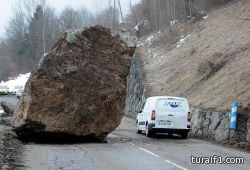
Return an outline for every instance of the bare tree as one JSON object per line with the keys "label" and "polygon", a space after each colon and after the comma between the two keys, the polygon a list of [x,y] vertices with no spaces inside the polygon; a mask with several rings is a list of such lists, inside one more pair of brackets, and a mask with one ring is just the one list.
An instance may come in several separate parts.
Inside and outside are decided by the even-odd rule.
{"label": "bare tree", "polygon": [[124,22],[123,14],[121,6],[120,0],[118,0],[118,1],[120,12],[122,23]]}
{"label": "bare tree", "polygon": [[79,16],[78,13],[71,7],[69,6],[65,8],[62,12],[60,16],[60,20],[61,30],[63,31],[69,29],[74,29],[78,27],[79,26],[78,23]]}
{"label": "bare tree", "polygon": [[97,15],[95,17],[95,24],[96,24],[107,27],[112,28],[116,28],[114,27],[118,26],[119,22],[118,17],[119,19],[119,10],[118,12],[117,8],[113,8],[117,5],[115,5],[115,1],[107,0],[106,2],[106,6],[102,9],[97,10],[99,11]]}

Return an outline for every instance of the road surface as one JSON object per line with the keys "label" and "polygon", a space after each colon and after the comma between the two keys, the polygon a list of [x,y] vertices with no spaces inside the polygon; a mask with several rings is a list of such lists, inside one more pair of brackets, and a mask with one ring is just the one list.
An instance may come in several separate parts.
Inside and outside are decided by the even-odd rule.
{"label": "road surface", "polygon": [[[0,102],[3,101],[5,101],[14,105],[16,105],[18,101],[18,98],[14,95],[0,95]],[[3,110],[0,105],[0,114],[4,113],[3,112]]]}
{"label": "road surface", "polygon": [[[33,144],[25,145],[25,150],[23,153],[23,160],[27,169],[46,170],[52,170],[56,169],[61,170],[81,170],[85,169],[100,170],[116,170],[120,169],[129,170],[164,170],[179,169],[183,170],[188,169],[208,169],[219,170],[224,169],[231,170],[245,170],[249,168],[250,164],[250,154],[210,143],[199,140],[191,139],[183,140],[176,137],[169,138],[168,136],[163,135],[156,138],[148,138],[143,135],[136,134],[135,131],[136,130],[134,120],[126,117],[122,121],[122,123],[118,129],[108,136],[108,142],[99,144],[94,143],[63,145]],[[207,157],[215,155],[224,157],[240,157],[244,158],[244,165],[224,165],[220,164],[208,165],[199,165],[191,163],[191,155],[198,157]]]}
{"label": "road surface", "polygon": [[[24,167],[21,169],[30,170],[101,170],[165,170],[178,169],[182,170],[191,169],[204,170],[208,169],[219,170],[224,169],[231,170],[245,170],[250,168],[250,154],[248,153],[207,142],[201,140],[191,139],[184,140],[177,137],[169,137],[165,135],[161,135],[154,138],[148,138],[142,134],[136,134],[135,120],[125,117],[124,117],[119,127],[107,137],[107,143],[98,143],[66,144],[62,145],[56,144],[36,144],[32,143],[24,145],[21,157]],[[217,164],[191,164],[191,156],[198,157],[209,157],[214,155],[218,156],[222,156],[222,159],[229,157],[242,157],[244,160],[244,164]]]}
{"label": "road surface", "polygon": [[19,99],[14,95],[0,95],[0,102],[3,101],[4,101],[8,102],[14,105],[16,105]]}

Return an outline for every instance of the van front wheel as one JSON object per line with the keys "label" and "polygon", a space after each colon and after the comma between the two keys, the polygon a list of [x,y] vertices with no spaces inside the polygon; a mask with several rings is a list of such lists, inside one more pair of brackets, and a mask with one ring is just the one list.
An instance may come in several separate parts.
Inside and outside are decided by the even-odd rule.
{"label": "van front wheel", "polygon": [[152,130],[152,128],[148,123],[146,126],[146,136],[148,137],[152,137],[154,134]]}

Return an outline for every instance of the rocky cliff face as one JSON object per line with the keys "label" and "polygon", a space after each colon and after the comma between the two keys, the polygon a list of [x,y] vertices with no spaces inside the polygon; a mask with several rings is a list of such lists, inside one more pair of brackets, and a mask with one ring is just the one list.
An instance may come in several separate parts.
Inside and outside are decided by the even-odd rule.
{"label": "rocky cliff face", "polygon": [[244,114],[238,114],[237,121],[237,126],[235,130],[229,128],[230,116],[230,112],[227,113],[223,112],[216,112],[216,111],[193,108],[191,110],[193,114],[192,120],[191,123],[191,130],[190,134],[191,136],[205,139],[215,141],[216,143],[220,143],[232,145],[232,147],[248,150],[250,150],[250,118],[248,115]]}
{"label": "rocky cliff face", "polygon": [[127,79],[127,91],[126,89],[127,94],[126,99],[125,112],[127,116],[135,118],[137,115],[137,114],[141,109],[143,104],[146,99],[146,96],[144,88],[145,84],[144,83],[144,75],[141,61],[142,62],[140,54],[138,52],[134,54],[132,61],[129,75]]}
{"label": "rocky cliff face", "polygon": [[191,132],[193,136],[197,136],[213,140],[220,143],[224,143],[229,141],[232,134],[233,135],[234,134],[238,136],[241,140],[242,141],[249,141],[250,143],[250,119],[248,116],[239,114],[237,120],[238,124],[236,130],[230,130],[229,126],[230,118],[230,113],[225,113],[213,111],[204,110],[204,109],[193,108],[192,111],[193,115],[192,119],[191,124],[192,127]]}
{"label": "rocky cliff face", "polygon": [[128,33],[120,30],[114,31],[98,26],[92,27],[85,30],[71,30],[66,32],[63,36],[48,53],[42,57],[38,66],[31,74],[26,86],[22,97],[14,114],[13,126],[18,135],[22,137],[41,137],[45,136],[52,137],[62,137],[64,141],[67,134],[70,137],[89,137],[102,140],[119,125],[124,113],[126,86],[126,80],[128,75],[132,57],[135,49],[136,39]]}

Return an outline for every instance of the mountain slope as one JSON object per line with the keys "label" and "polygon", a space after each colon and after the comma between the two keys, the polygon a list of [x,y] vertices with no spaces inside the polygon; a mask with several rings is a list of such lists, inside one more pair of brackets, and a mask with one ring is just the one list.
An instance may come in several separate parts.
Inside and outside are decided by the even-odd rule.
{"label": "mountain slope", "polygon": [[209,13],[207,18],[201,21],[196,25],[199,29],[192,32],[187,37],[184,43],[171,50],[167,49],[163,45],[159,48],[139,46],[139,50],[142,54],[143,66],[145,77],[145,85],[147,96],[160,95],[182,96],[188,98],[192,106],[224,111],[229,110],[231,101],[235,100],[239,102],[242,108],[246,109],[250,108],[250,19],[250,0],[235,1]]}

